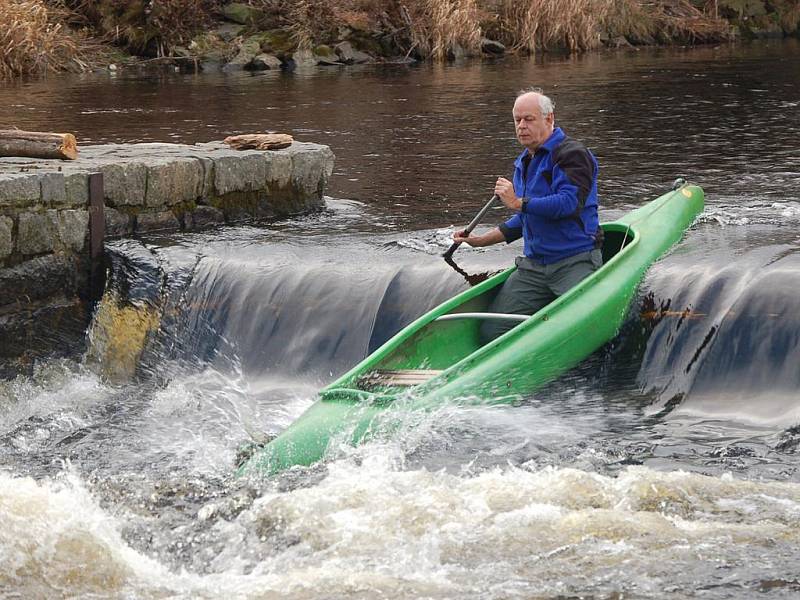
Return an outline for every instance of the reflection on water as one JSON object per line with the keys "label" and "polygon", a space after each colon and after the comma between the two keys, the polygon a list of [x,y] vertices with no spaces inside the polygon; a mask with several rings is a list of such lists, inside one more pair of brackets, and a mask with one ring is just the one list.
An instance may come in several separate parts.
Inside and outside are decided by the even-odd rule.
{"label": "reflection on water", "polygon": [[601,163],[601,196],[606,207],[635,204],[683,176],[704,186],[712,204],[722,201],[797,199],[800,175],[795,167],[800,155],[795,133],[800,125],[800,57],[797,40],[777,44],[608,52],[570,58],[514,59],[458,65],[366,66],[298,73],[180,74],[141,75],[134,73],[58,77],[0,88],[0,126],[75,132],[81,144],[144,141],[203,142],[237,133],[272,130],[289,132],[301,140],[329,144],[338,157],[329,193],[333,196],[360,200],[378,209],[386,222],[412,229],[463,221],[485,201],[496,175],[508,175],[517,149],[509,112],[517,89],[537,84],[551,93],[557,104],[557,122],[595,151]]}
{"label": "reflection on water", "polygon": [[[252,598],[561,598],[565,597],[736,598],[763,593],[788,598],[797,594],[800,500],[797,408],[799,180],[796,107],[800,99],[797,44],[605,53],[569,59],[343,69],[312,74],[85,76],[17,84],[0,89],[0,125],[76,132],[82,141],[207,141],[233,133],[272,129],[332,145],[338,157],[327,211],[270,225],[113,243],[112,294],[86,364],[58,361],[39,364],[32,376],[0,383],[0,587],[21,597]],[[514,90],[535,83],[553,91],[564,128],[596,150],[602,163],[606,221],[667,188],[677,174],[704,185],[709,209],[683,242],[650,270],[619,337],[562,378],[511,406],[442,409],[419,416],[396,411],[397,434],[356,448],[334,445],[326,463],[264,480],[236,480],[233,466],[244,445],[269,440],[309,406],[317,390],[398,328],[469,281],[439,258],[454,228],[482,205],[493,177],[507,171],[516,148],[507,115]],[[509,266],[519,248],[498,246],[485,250],[459,249],[456,265],[469,276]],[[120,336],[141,346],[132,378],[110,383],[96,374]],[[145,310],[158,320],[122,318]]]}

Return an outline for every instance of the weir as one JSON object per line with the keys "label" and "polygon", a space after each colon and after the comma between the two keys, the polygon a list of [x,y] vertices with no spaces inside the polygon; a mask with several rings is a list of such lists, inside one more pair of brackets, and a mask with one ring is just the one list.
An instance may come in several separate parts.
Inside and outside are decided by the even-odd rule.
{"label": "weir", "polygon": [[0,157],[0,336],[3,340],[0,361],[6,375],[24,368],[39,356],[69,354],[80,339],[88,321],[89,302],[97,299],[97,262],[104,237],[127,237],[154,231],[193,231],[227,224],[306,213],[323,208],[323,192],[333,168],[334,155],[327,146],[298,142],[278,151],[232,150],[219,141],[192,145],[158,143],[81,146],[78,160],[69,161]]}

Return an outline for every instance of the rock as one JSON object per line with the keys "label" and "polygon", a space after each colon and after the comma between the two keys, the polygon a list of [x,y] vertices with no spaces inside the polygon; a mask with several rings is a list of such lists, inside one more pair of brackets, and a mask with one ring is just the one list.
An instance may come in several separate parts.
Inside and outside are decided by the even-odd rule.
{"label": "rock", "polygon": [[334,47],[334,51],[342,63],[349,64],[359,64],[373,62],[374,60],[371,56],[354,48],[350,42],[345,41],[338,44]]}
{"label": "rock", "polygon": [[311,49],[300,49],[295,52],[292,57],[296,68],[305,68],[315,66],[317,65],[317,58]]}
{"label": "rock", "polygon": [[290,32],[282,29],[274,29],[262,33],[258,36],[261,41],[261,51],[274,54],[282,59],[296,47],[295,43]]}
{"label": "rock", "polygon": [[449,60],[458,61],[465,59],[468,55],[468,53],[464,47],[455,42],[449,47],[447,55]]}
{"label": "rock", "polygon": [[193,202],[202,195],[204,174],[202,165],[196,160],[187,157],[182,158],[165,158],[156,164],[147,164],[147,186],[145,200],[145,205],[154,207],[175,205],[184,202]]}
{"label": "rock", "polygon": [[178,231],[180,228],[180,223],[172,211],[161,211],[153,213],[141,213],[137,216],[136,223],[136,232],[139,233],[155,231]]}
{"label": "rock", "polygon": [[191,58],[195,55],[186,47],[182,46],[173,46],[171,50],[172,56],[180,58]]}
{"label": "rock", "polygon": [[322,56],[316,55],[317,65],[322,66],[341,66],[344,64],[337,59],[326,57],[328,56]]}
{"label": "rock", "polygon": [[232,192],[239,192],[258,191],[265,180],[266,172],[266,160],[263,153],[256,151],[237,151],[229,150],[225,153],[219,152],[214,158],[214,188],[215,196],[223,196]]}
{"label": "rock", "polygon": [[195,210],[190,213],[186,213],[185,218],[185,225],[188,230],[199,230],[217,224],[224,223],[225,219],[222,211],[214,207],[208,206],[198,206]]}
{"label": "rock", "polygon": [[482,52],[492,55],[502,55],[506,52],[506,47],[502,43],[486,38],[481,38],[481,48]]}
{"label": "rock", "polygon": [[190,43],[188,49],[192,56],[200,58],[203,61],[224,62],[228,57],[231,51],[229,44],[219,36],[213,33],[205,32],[194,37]]}
{"label": "rock", "polygon": [[243,25],[253,25],[264,19],[264,15],[263,11],[243,3],[231,3],[226,5],[222,9],[222,13],[223,17],[230,21]]}
{"label": "rock", "polygon": [[261,53],[260,40],[248,39],[241,44],[237,56],[223,67],[223,71],[232,71],[241,70],[249,66],[250,64],[257,55]]}
{"label": "rock", "polygon": [[612,48],[629,48],[633,45],[623,36],[619,36],[609,40],[607,45]]}
{"label": "rock", "polygon": [[147,180],[147,166],[138,162],[120,162],[103,165],[100,169],[104,177],[104,194],[107,205],[112,207],[123,206],[139,206],[144,205]]}
{"label": "rock", "polygon": [[88,174],[79,172],[66,175],[65,180],[66,205],[74,207],[83,207],[87,206],[89,201],[88,190]]}
{"label": "rock", "polygon": [[280,69],[282,64],[280,59],[271,54],[263,53],[256,56],[250,63],[250,67],[255,70],[275,70]]}
{"label": "rock", "polygon": [[89,212],[86,210],[60,210],[58,214],[57,226],[59,238],[64,247],[73,252],[78,253],[83,250],[88,235],[89,227]]}
{"label": "rock", "polygon": [[23,213],[19,215],[18,222],[17,250],[24,255],[33,255],[52,252],[55,248],[58,237],[57,225],[58,219],[56,210],[49,210],[42,213]]}
{"label": "rock", "polygon": [[773,23],[760,27],[750,27],[749,32],[755,39],[782,39],[784,36],[783,28],[777,23]]}
{"label": "rock", "polygon": [[223,64],[221,61],[213,60],[207,60],[205,61],[201,61],[199,64],[200,71],[209,73],[212,72],[221,71],[223,68]]}
{"label": "rock", "polygon": [[67,198],[65,180],[63,173],[55,172],[42,174],[41,185],[41,199],[43,203],[52,206],[65,204]]}
{"label": "rock", "polygon": [[224,23],[209,32],[218,37],[225,42],[230,42],[241,34],[243,28],[241,24],[233,23]]}
{"label": "rock", "polygon": [[131,216],[116,209],[107,207],[104,209],[105,231],[106,237],[119,237],[128,235],[133,232],[133,220]]}
{"label": "rock", "polygon": [[40,199],[41,189],[40,183],[37,175],[32,175],[25,173],[0,174],[0,207],[7,206],[11,206],[28,205]]}
{"label": "rock", "polygon": [[74,266],[71,261],[62,255],[52,254],[45,256],[37,257],[26,261],[11,268],[0,269],[0,306],[16,303],[28,304],[32,302],[55,296],[75,295],[75,287]]}
{"label": "rock", "polygon": [[13,221],[11,218],[4,216],[0,216],[0,261],[6,258],[12,253],[14,248],[12,235],[13,229]]}

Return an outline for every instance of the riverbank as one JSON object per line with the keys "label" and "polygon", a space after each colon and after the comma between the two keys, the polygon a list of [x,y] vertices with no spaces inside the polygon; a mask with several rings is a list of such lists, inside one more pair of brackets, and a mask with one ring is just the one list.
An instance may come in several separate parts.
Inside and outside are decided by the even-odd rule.
{"label": "riverbank", "polygon": [[104,284],[103,239],[127,237],[154,231],[194,231],[227,224],[310,212],[323,207],[323,190],[332,172],[334,157],[328,146],[297,142],[284,149],[264,152],[255,150],[235,151],[218,142],[192,145],[170,144],[113,144],[81,147],[78,160],[68,161],[0,157],[0,336],[4,341],[0,355],[0,377],[25,369],[38,357],[80,354],[93,300],[102,293]]}
{"label": "riverbank", "polygon": [[0,78],[62,70],[115,69],[131,64],[166,64],[189,70],[245,70],[286,69],[374,62],[404,62],[554,51],[581,52],[605,47],[713,43],[741,38],[798,36],[800,6],[776,0],[714,0],[661,0],[655,3],[640,0],[572,2],[561,0],[533,0],[522,3],[509,0],[446,0],[409,2],[344,0],[322,6],[307,1],[261,0],[230,2],[219,0],[172,0],[158,3],[132,2],[123,12],[112,2],[13,0],[0,5],[0,21],[13,24],[0,38]]}

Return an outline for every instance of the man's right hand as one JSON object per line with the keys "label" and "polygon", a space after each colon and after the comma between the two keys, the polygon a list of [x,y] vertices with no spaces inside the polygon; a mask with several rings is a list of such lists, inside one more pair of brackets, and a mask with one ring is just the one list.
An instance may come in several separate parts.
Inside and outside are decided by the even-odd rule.
{"label": "man's right hand", "polygon": [[453,235],[453,241],[461,243],[465,243],[473,247],[481,247],[490,246],[497,243],[505,241],[505,237],[499,228],[495,228],[480,235],[472,235],[468,234],[464,231],[456,231]]}
{"label": "man's right hand", "polygon": [[465,231],[457,231],[453,233],[453,238],[454,242],[461,243],[465,243],[469,245],[474,247],[478,244],[478,240],[477,236],[474,237]]}

